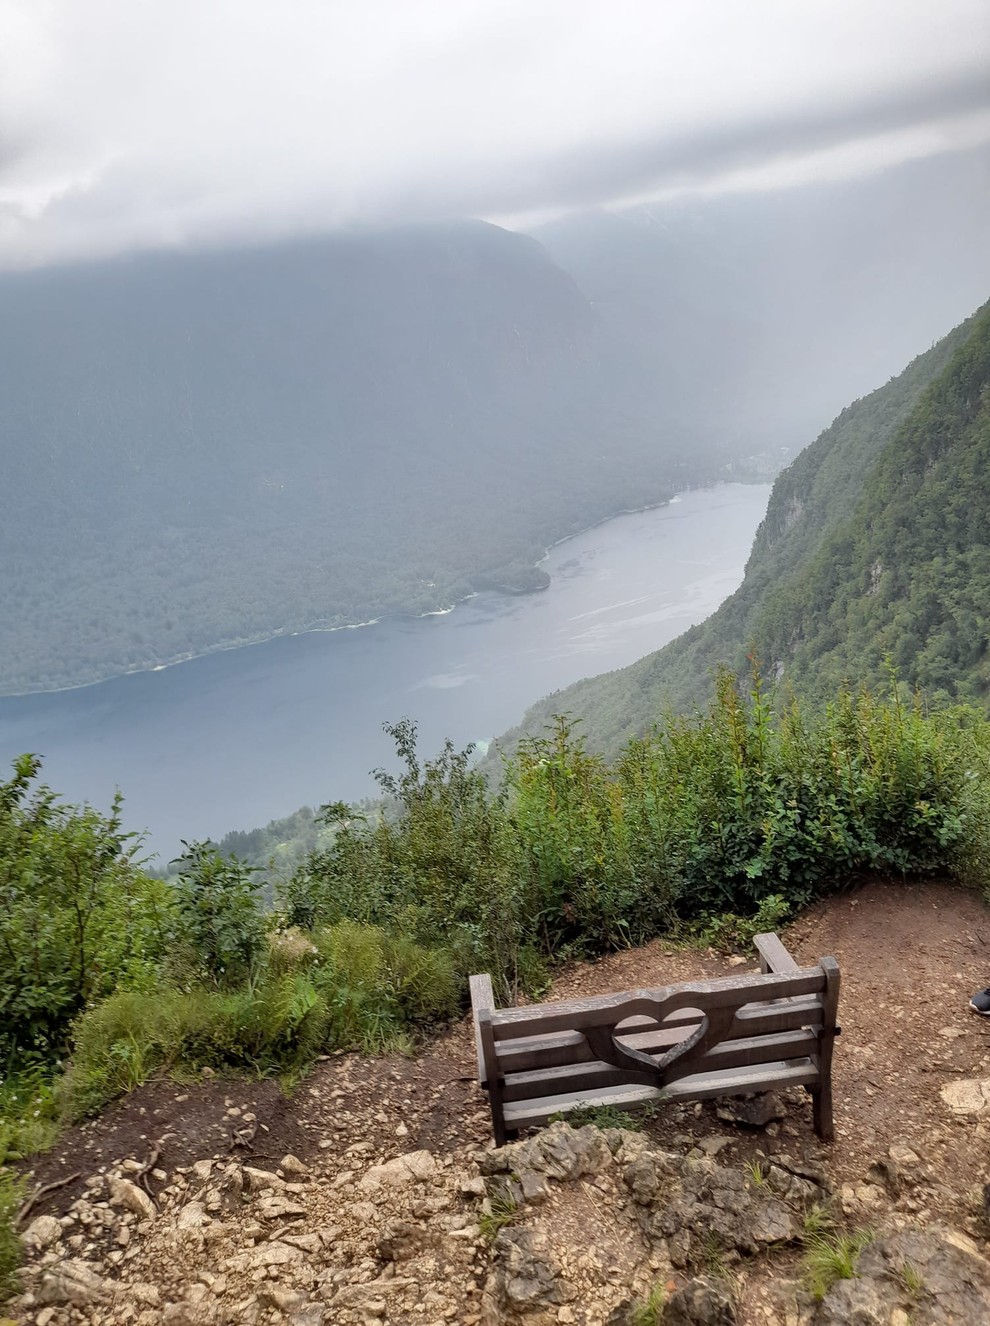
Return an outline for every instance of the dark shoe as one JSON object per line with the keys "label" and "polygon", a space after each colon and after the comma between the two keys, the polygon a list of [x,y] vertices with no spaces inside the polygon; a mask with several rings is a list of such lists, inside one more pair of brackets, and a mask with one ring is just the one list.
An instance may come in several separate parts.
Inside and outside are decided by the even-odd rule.
{"label": "dark shoe", "polygon": [[990,1016],[990,987],[974,995],[969,1002],[969,1006],[977,1013],[984,1016]]}

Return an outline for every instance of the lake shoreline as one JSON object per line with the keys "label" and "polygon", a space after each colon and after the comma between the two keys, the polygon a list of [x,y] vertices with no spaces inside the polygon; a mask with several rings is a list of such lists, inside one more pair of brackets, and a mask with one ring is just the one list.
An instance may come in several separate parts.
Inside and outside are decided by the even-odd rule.
{"label": "lake shoreline", "polygon": [[[550,585],[549,579],[547,584],[519,590],[494,588],[483,591],[473,591],[458,598],[448,606],[420,613],[402,612],[388,612],[366,621],[342,623],[330,626],[313,625],[295,628],[282,628],[253,637],[217,644],[203,650],[121,671],[114,671],[88,681],[53,687],[42,687],[13,691],[0,690],[0,700],[13,700],[37,696],[56,695],[98,687],[128,677],[156,673],[219,654],[269,643],[276,640],[305,635],[331,634],[339,631],[358,630],[388,622],[421,620],[430,617],[447,615],[482,592],[499,593],[514,597],[522,597],[546,592]],[[732,485],[758,486],[754,484],[742,484],[737,480],[727,480],[721,483],[690,486],[677,490],[670,497],[635,508],[625,508],[594,522],[587,527],[566,535],[548,545],[541,556],[533,565],[538,568],[563,544],[579,538],[615,520],[663,508],[677,501],[682,493],[715,489]]]}

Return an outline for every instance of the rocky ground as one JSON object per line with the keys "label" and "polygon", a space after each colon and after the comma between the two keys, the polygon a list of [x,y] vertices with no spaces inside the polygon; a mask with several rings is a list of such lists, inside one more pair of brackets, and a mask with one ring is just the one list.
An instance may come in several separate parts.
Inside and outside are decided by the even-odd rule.
{"label": "rocky ground", "polygon": [[[806,914],[784,937],[799,959],[835,954],[844,977],[835,1068],[837,1143],[824,1147],[811,1131],[810,1105],[801,1093],[767,1102],[757,1118],[727,1102],[671,1108],[634,1133],[556,1125],[495,1154],[483,1099],[475,1086],[472,1037],[466,1024],[427,1047],[417,1060],[338,1055],[319,1064],[290,1100],[272,1082],[152,1082],[91,1123],[70,1131],[34,1169],[35,1185],[61,1184],[41,1196],[24,1221],[28,1252],[23,1295],[8,1309],[15,1321],[43,1326],[249,1326],[253,1323],[329,1326],[333,1323],[576,1323],[642,1326],[649,1295],[665,1297],[664,1324],[827,1326],[856,1322],[879,1326],[990,1325],[990,1248],[983,1185],[990,1181],[990,1022],[968,1012],[968,996],[990,981],[990,913],[978,898],[944,885],[870,885]],[[722,974],[741,961],[656,944],[563,973],[554,991],[559,997]],[[857,1275],[814,1301],[801,1280],[803,1250],[826,1211],[847,1230],[870,1232]]]}

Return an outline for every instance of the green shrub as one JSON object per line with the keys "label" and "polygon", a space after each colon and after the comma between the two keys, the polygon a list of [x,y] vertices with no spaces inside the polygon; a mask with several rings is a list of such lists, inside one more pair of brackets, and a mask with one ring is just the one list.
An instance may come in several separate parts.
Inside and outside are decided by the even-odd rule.
{"label": "green shrub", "polygon": [[72,1061],[59,1089],[59,1101],[70,1118],[81,1118],[162,1071],[210,1068],[260,1074],[298,1071],[323,1050],[358,1047],[374,1052],[388,1047],[407,1048],[411,1031],[457,1013],[461,988],[450,956],[348,921],[314,935],[314,944],[296,942],[294,960],[285,944],[273,943],[280,956],[252,980],[235,989],[162,989],[152,994],[125,992],[111,997],[84,1014],[75,1025]]}
{"label": "green shrub", "polygon": [[762,899],[753,917],[742,917],[729,912],[697,923],[694,932],[700,944],[729,953],[750,951],[756,934],[776,931],[788,918],[792,907],[782,896],[772,894]]}
{"label": "green shrub", "polygon": [[17,1270],[20,1264],[22,1253],[22,1244],[15,1227],[16,1216],[23,1197],[23,1186],[9,1170],[0,1168],[0,1307],[18,1288]]}
{"label": "green shrub", "polygon": [[41,767],[36,756],[24,755],[15,762],[13,778],[0,784],[0,1068],[17,1069],[29,1062],[52,1062],[65,1048],[72,1021],[87,1004],[119,988],[151,987],[170,936],[169,887],[144,875],[135,865],[135,836],[122,831],[118,796],[108,817],[90,809],[62,805],[49,787],[34,784]]}
{"label": "green shrub", "polygon": [[50,1077],[42,1067],[34,1067],[0,1081],[0,1167],[11,1161],[22,1160],[47,1149],[57,1137],[59,1129],[59,1109]]}
{"label": "green shrub", "polygon": [[256,872],[235,858],[222,856],[213,845],[206,843],[184,844],[185,851],[175,883],[176,911],[176,937],[182,961],[197,982],[230,987],[244,980],[264,953],[266,940],[266,922],[260,908]]}

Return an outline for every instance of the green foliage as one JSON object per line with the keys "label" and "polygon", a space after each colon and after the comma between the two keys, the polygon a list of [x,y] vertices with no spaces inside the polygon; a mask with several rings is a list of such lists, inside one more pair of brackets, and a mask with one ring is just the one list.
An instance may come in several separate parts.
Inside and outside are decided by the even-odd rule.
{"label": "green foliage", "polygon": [[649,1108],[633,1113],[622,1110],[614,1106],[603,1105],[601,1106],[581,1106],[565,1113],[552,1116],[551,1121],[559,1119],[575,1129],[588,1125],[594,1126],[602,1130],[613,1129],[638,1132],[643,1130],[644,1124],[652,1115]]}
{"label": "green foliage", "polygon": [[60,1118],[58,1104],[49,1076],[43,1068],[36,1066],[0,1080],[0,1168],[12,1161],[23,1160],[48,1148],[58,1135]]}
{"label": "green foliage", "polygon": [[665,705],[684,713],[709,701],[719,664],[741,671],[748,651],[770,661],[806,697],[824,701],[848,681],[875,687],[885,684],[888,655],[909,685],[923,687],[939,704],[957,699],[987,707],[990,690],[986,643],[990,577],[987,524],[990,309],[984,307],[884,386],[850,405],[777,479],[740,588],[712,616],[660,650],[619,671],[581,681],[538,703],[499,745],[511,750],[523,734],[541,731],[561,710],[582,719],[590,747],[614,758],[631,736],[645,732]]}
{"label": "green foliage", "polygon": [[22,1244],[15,1227],[15,1220],[23,1195],[23,1186],[9,1169],[0,1168],[0,1307],[14,1293],[18,1286],[17,1268],[20,1264],[22,1253]]}
{"label": "green foliage", "polygon": [[41,766],[37,756],[25,755],[16,760],[12,779],[0,784],[0,1064],[50,1060],[64,1050],[72,1019],[89,1003],[119,988],[147,988],[154,982],[157,965],[167,945],[170,921],[168,888],[142,874],[135,864],[133,836],[122,832],[118,796],[108,817],[86,807],[63,806],[49,787],[35,783]]}
{"label": "green foliage", "polygon": [[176,937],[183,959],[194,974],[196,980],[229,987],[243,981],[259,958],[265,943],[265,922],[257,897],[259,886],[253,870],[234,858],[223,856],[213,845],[206,843],[184,844],[186,851],[179,863],[181,867],[175,886],[176,908]]}
{"label": "green foliage", "polygon": [[489,1243],[493,1242],[501,1229],[513,1223],[518,1209],[517,1201],[506,1185],[500,1184],[485,1202],[485,1207],[479,1218],[479,1230],[482,1237]]}
{"label": "green foliage", "polygon": [[816,1300],[821,1300],[838,1280],[855,1278],[860,1254],[874,1237],[872,1231],[866,1230],[850,1234],[834,1233],[824,1233],[806,1236],[802,1267],[805,1281],[810,1292]]}
{"label": "green foliage", "polygon": [[632,1306],[629,1316],[629,1326],[661,1326],[666,1298],[665,1288],[662,1282],[658,1281],[654,1284],[646,1298]]}
{"label": "green foliage", "polygon": [[459,1010],[460,988],[450,956],[349,921],[313,934],[313,943],[302,936],[274,936],[266,962],[236,988],[217,988],[215,984],[189,989],[164,988],[149,994],[126,992],[110,997],[83,1015],[75,1026],[72,1062],[58,1089],[61,1106],[72,1119],[93,1113],[109,1100],[168,1070],[196,1071],[203,1068],[261,1074],[297,1072],[323,1050],[357,1047],[369,1052],[409,1047],[409,1031],[452,1016]]}
{"label": "green foliage", "polygon": [[419,944],[446,947],[456,955],[460,970],[488,967],[517,983],[519,963],[527,961],[519,933],[525,901],[514,859],[514,847],[502,797],[491,798],[484,778],[469,766],[470,750],[457,752],[448,740],[438,757],[420,766],[415,747],[416,726],[407,720],[385,727],[393,738],[404,769],[397,778],[380,769],[375,774],[394,811],[370,823],[342,806],[331,807],[338,829],[330,847],[313,854],[281,894],[291,919],[331,925],[347,919],[409,936]]}
{"label": "green foliage", "polygon": [[700,943],[705,946],[729,953],[743,952],[750,953],[755,935],[777,930],[790,916],[793,907],[782,896],[771,894],[761,900],[753,916],[745,918],[729,911],[696,924],[695,933]]}

